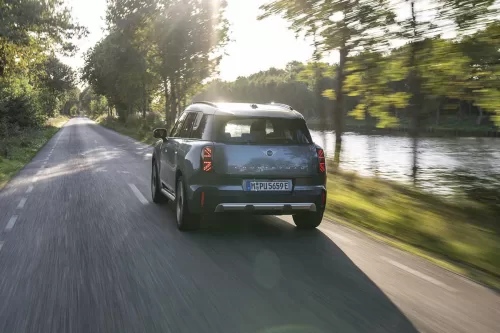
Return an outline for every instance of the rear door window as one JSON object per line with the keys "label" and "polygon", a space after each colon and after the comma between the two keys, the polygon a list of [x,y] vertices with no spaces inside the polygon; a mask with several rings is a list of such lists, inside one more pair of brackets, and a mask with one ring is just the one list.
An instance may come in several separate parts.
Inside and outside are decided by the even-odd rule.
{"label": "rear door window", "polygon": [[186,118],[187,114],[185,113],[183,113],[177,121],[174,126],[170,134],[170,137],[179,137],[180,131],[182,128],[184,121]]}
{"label": "rear door window", "polygon": [[197,117],[198,113],[194,112],[191,112],[187,113],[186,119],[183,124],[180,131],[179,136],[179,137],[184,138],[189,138],[193,127],[193,125]]}
{"label": "rear door window", "polygon": [[304,120],[300,119],[266,118],[258,118],[252,117],[250,118],[239,118],[221,119],[217,134],[219,142],[242,144],[308,144],[313,143]]}
{"label": "rear door window", "polygon": [[202,139],[205,133],[205,128],[206,130],[207,126],[208,115],[201,113],[200,112],[193,126],[193,129],[191,133],[190,138],[197,139]]}

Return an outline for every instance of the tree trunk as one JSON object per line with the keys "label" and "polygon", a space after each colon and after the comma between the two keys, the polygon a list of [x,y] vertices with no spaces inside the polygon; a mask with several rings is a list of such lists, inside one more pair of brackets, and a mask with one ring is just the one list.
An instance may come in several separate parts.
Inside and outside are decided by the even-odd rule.
{"label": "tree trunk", "polygon": [[483,111],[481,107],[479,106],[477,106],[478,110],[478,117],[476,123],[477,125],[481,125],[483,117]]}
{"label": "tree trunk", "polygon": [[177,109],[177,102],[176,89],[175,80],[172,76],[170,79],[170,90],[171,88],[170,95],[170,107],[169,122],[171,127],[173,127],[173,123],[175,122],[176,113]]}
{"label": "tree trunk", "polygon": [[127,120],[128,116],[132,114],[133,112],[133,105],[131,96],[129,95],[127,106],[127,108],[125,116],[123,120],[125,123]]}
{"label": "tree trunk", "polygon": [[421,42],[418,40],[419,34],[417,28],[417,22],[415,8],[415,0],[411,1],[411,24],[413,31],[413,41],[410,45],[409,72],[408,80],[409,86],[409,90],[411,95],[410,102],[410,106],[412,121],[412,128],[411,132],[413,149],[412,150],[413,159],[412,164],[412,175],[414,183],[416,185],[418,166],[418,144],[420,125],[420,106],[422,100],[420,94],[420,81],[418,70],[417,72],[416,55]]}
{"label": "tree trunk", "polygon": [[344,80],[344,72],[347,54],[347,49],[343,46],[339,51],[340,58],[339,63],[337,67],[336,82],[335,94],[336,96],[334,118],[335,116],[335,122],[336,144],[340,145],[342,141],[342,137],[344,126],[343,88]]}
{"label": "tree trunk", "polygon": [[315,104],[316,114],[318,114],[323,125],[327,124],[329,120],[325,111],[322,94],[322,79],[321,70],[318,65],[319,64],[315,63],[315,85],[314,89],[315,95]]}
{"label": "tree trunk", "polygon": [[[341,142],[336,142],[335,146],[334,157],[333,163],[334,171],[337,171],[338,170],[340,166],[341,158],[342,142],[340,141]],[[325,140],[325,144],[326,146],[326,142]]]}
{"label": "tree trunk", "polygon": [[142,94],[142,118],[144,119],[146,118],[147,100],[147,96],[146,89],[145,85],[143,85]]}
{"label": "tree trunk", "polygon": [[439,102],[437,107],[436,110],[436,120],[435,125],[438,126],[439,126],[440,122],[440,115],[441,103]]}
{"label": "tree trunk", "polygon": [[182,100],[181,104],[182,102],[181,108],[183,111],[186,107],[187,105],[187,101],[186,96],[185,94],[182,99]]}
{"label": "tree trunk", "polygon": [[173,125],[169,123],[169,98],[168,83],[167,79],[164,79],[164,87],[165,105],[165,123],[167,128],[168,128]]}

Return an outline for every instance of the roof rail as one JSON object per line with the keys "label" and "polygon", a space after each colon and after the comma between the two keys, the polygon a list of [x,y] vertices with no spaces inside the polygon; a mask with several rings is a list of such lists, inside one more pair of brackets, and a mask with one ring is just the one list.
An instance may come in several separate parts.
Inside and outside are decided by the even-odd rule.
{"label": "roof rail", "polygon": [[217,105],[215,103],[206,101],[199,101],[191,103],[194,104],[203,104],[208,105],[213,107],[217,107]]}
{"label": "roof rail", "polygon": [[272,103],[268,103],[268,105],[274,105],[289,109],[291,111],[295,110],[293,108],[293,107],[290,106],[286,104],[281,103],[277,103],[273,102]]}

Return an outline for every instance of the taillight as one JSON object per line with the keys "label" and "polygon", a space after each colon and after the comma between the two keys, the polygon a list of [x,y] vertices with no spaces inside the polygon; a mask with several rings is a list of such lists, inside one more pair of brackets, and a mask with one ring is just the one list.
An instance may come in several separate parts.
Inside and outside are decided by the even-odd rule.
{"label": "taillight", "polygon": [[325,173],[326,171],[326,162],[324,153],[323,149],[317,148],[317,152],[319,165],[319,172],[321,173]]}
{"label": "taillight", "polygon": [[203,171],[208,172],[212,171],[213,163],[212,165],[213,147],[209,146],[205,147],[204,147],[202,151],[202,163]]}

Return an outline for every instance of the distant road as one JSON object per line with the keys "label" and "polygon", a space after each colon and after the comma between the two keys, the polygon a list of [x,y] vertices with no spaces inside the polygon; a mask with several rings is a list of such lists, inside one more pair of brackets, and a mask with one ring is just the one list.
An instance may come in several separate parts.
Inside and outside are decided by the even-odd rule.
{"label": "distant road", "polygon": [[151,332],[280,333],[352,332],[500,332],[500,295],[418,258],[374,241],[362,234],[325,221],[319,231],[297,231],[288,218],[221,219],[197,232],[183,234],[177,230],[173,213],[168,205],[159,206],[152,203],[149,190],[151,148],[100,126],[85,118],[74,118],[65,125],[24,169],[0,193],[0,332],[66,333],[70,332],[101,333]]}

